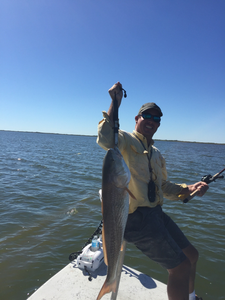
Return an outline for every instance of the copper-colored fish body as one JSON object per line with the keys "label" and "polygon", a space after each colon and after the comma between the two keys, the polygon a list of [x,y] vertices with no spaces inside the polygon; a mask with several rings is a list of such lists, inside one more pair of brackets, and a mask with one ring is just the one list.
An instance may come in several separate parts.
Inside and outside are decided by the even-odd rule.
{"label": "copper-colored fish body", "polygon": [[102,203],[103,225],[103,246],[105,263],[108,265],[106,280],[97,298],[97,300],[101,299],[103,295],[112,291],[115,292],[116,288],[116,274],[119,255],[122,243],[129,210],[129,197],[127,189],[130,179],[130,172],[118,148],[108,150],[103,162],[102,185]]}

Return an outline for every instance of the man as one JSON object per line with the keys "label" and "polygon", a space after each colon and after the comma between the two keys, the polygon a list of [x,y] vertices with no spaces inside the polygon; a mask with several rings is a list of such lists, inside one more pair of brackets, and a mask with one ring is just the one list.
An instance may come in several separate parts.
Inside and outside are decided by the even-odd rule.
{"label": "man", "polygon": [[[137,200],[130,197],[130,203],[128,219],[125,231],[124,237],[127,241],[135,244],[142,252],[168,270],[169,275],[167,287],[168,298],[171,300],[189,300],[200,299],[195,294],[194,285],[198,252],[194,247],[187,239],[177,225],[162,211],[163,197],[173,200],[179,200],[178,195],[183,194],[189,196],[193,191],[198,190],[198,195],[201,196],[207,191],[208,185],[202,181],[191,185],[170,183],[167,179],[167,174],[165,161],[157,148],[153,146],[153,136],[159,127],[161,118],[163,115],[161,109],[154,103],[146,103],[140,109],[137,116],[135,116],[135,130],[131,134],[119,129],[118,140],[118,146],[131,173],[131,179],[128,187]],[[107,113],[103,112],[104,119],[98,124],[98,137],[97,142],[102,148],[107,149],[114,146],[113,100]],[[122,98],[122,85],[118,82],[109,91],[112,100],[116,97],[119,108]]]}

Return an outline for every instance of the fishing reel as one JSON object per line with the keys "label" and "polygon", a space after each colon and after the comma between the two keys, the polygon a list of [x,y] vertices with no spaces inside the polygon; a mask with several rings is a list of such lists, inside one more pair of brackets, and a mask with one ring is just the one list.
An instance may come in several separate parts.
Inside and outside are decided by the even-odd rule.
{"label": "fishing reel", "polygon": [[202,177],[201,181],[202,181],[208,184],[214,181],[219,178],[221,178],[221,179],[225,177],[223,175],[219,175],[215,177],[215,176],[210,175],[206,175]]}

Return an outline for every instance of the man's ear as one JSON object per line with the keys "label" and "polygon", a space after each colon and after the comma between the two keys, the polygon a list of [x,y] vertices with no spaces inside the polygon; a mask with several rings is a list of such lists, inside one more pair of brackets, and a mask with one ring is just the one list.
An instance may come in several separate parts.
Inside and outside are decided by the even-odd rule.
{"label": "man's ear", "polygon": [[135,122],[137,123],[139,116],[137,116],[139,115],[135,116]]}

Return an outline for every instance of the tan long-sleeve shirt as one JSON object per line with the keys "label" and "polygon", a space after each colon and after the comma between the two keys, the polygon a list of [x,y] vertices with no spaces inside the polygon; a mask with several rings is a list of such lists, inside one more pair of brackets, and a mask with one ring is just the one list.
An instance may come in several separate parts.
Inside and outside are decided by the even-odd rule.
{"label": "tan long-sleeve shirt", "polygon": [[[159,204],[163,205],[163,197],[172,200],[179,200],[178,196],[182,189],[188,186],[185,184],[180,184],[172,183],[167,180],[167,173],[165,160],[158,149],[152,145],[148,146],[146,138],[141,134],[135,131],[132,133],[128,133],[119,129],[118,138],[118,146],[131,173],[131,179],[129,185],[129,189],[135,197],[137,199],[130,198],[129,214],[133,212],[140,206],[154,207]],[[114,135],[113,124],[106,112],[103,112],[104,119],[98,123],[98,135],[97,142],[102,148],[106,150],[114,146]],[[150,202],[148,198],[148,184],[151,178],[155,182],[156,190],[156,197],[154,202]],[[150,162],[152,170],[152,174],[150,174],[149,165],[150,152],[152,151]],[[140,139],[142,143],[139,140]]]}

